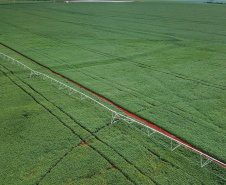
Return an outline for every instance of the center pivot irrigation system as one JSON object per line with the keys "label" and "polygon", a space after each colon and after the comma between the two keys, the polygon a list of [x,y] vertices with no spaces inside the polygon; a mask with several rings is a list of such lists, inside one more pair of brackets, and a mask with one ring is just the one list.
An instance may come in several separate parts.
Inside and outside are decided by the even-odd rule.
{"label": "center pivot irrigation system", "polygon": [[[49,76],[34,70],[24,64],[13,58],[5,54],[0,52],[0,57],[4,58],[3,59],[13,63],[15,62],[18,65],[20,65],[26,69],[30,71],[30,78],[34,75],[38,76],[42,76],[43,79],[49,79],[52,85],[54,83],[59,85],[59,90],[66,88],[70,89],[69,90],[69,95],[71,95],[75,93],[79,93],[81,96],[81,100],[86,99],[90,99],[90,100],[106,109],[112,113],[112,116],[110,124],[116,123],[117,121],[122,120],[128,123],[128,124],[135,123],[136,123],[142,126],[147,129],[147,133],[149,137],[150,136],[155,133],[162,135],[171,140],[171,151],[173,151],[181,145],[199,154],[201,158],[201,167],[203,167],[213,161],[219,164],[224,167],[226,167],[226,164],[220,161],[197,149],[193,147],[170,136],[155,129],[150,127],[143,123],[137,120],[117,112],[104,105],[98,101],[79,91],[55,79]],[[177,146],[173,147],[173,142],[177,142]]]}

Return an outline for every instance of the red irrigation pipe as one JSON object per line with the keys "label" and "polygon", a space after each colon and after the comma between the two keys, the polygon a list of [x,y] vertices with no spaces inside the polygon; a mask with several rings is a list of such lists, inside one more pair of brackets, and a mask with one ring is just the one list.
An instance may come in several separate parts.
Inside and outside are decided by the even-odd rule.
{"label": "red irrigation pipe", "polygon": [[134,118],[134,119],[146,124],[147,126],[156,130],[169,138],[170,138],[179,142],[180,143],[181,143],[186,147],[202,155],[204,155],[204,157],[208,158],[214,161],[220,165],[226,168],[226,164],[223,163],[205,153],[198,149],[185,142],[179,138],[171,134],[165,130],[150,122],[142,118],[137,116],[136,114],[132,113],[117,105],[111,101],[100,95],[90,90],[75,82],[71,80],[66,77],[59,74],[53,71],[49,68],[39,63],[17,51],[1,43],[0,44],[3,46],[9,49],[26,58],[40,66],[46,69],[52,73],[59,76],[64,79],[89,92],[103,100],[111,104],[123,112],[127,115]]}

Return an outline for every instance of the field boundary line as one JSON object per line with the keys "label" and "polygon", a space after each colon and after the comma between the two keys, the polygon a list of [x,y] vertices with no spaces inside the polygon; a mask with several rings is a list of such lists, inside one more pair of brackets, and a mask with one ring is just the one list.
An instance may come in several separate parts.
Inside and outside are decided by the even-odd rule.
{"label": "field boundary line", "polygon": [[[128,124],[135,123],[139,124],[147,129],[148,137],[152,134],[157,133],[171,140],[171,150],[173,151],[181,145],[201,155],[201,167],[203,167],[213,161],[219,164],[225,168],[226,168],[226,164],[216,159],[196,148],[190,145],[178,138],[165,131],[165,133],[162,132],[158,130],[147,125],[146,123],[150,123],[147,121],[140,118],[144,121],[138,121],[139,117],[137,116],[138,119],[127,116],[124,115],[116,111],[115,111],[108,107],[91,97],[80,91],[75,89],[70,86],[63,83],[43,73],[36,71],[17,60],[1,52],[0,53],[0,57],[4,58],[3,59],[13,63],[14,62],[21,66],[30,71],[30,78],[35,75],[38,76],[42,76],[42,77],[50,80],[52,85],[52,83],[54,83],[59,85],[59,89],[66,88],[70,89],[69,90],[69,94],[75,93],[79,93],[81,96],[81,100],[86,99],[88,99],[106,109],[112,113],[112,116],[110,124],[116,123],[117,121],[122,120],[128,123]],[[177,147],[173,148],[172,147],[172,142],[175,141],[178,145]],[[202,156],[203,158],[204,157],[208,160],[205,162],[203,162]],[[150,131],[151,129],[152,133],[150,135]],[[158,127],[158,128],[162,130],[162,129]]]}

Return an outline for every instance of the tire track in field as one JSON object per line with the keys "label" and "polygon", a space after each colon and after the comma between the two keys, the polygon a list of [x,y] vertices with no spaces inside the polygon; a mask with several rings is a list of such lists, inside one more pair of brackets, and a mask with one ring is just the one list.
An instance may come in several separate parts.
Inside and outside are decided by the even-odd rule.
{"label": "tire track in field", "polygon": [[[39,102],[29,93],[23,88],[20,86],[14,81],[4,72],[1,69],[0,71],[8,78],[18,87],[29,96],[38,104],[40,105],[45,109],[59,121],[66,127],[75,135],[80,138],[80,140],[84,143],[86,143],[84,139],[82,138],[77,134],[75,132],[72,128],[65,123],[56,115],[49,109],[45,106]],[[121,172],[126,178],[126,179],[130,181],[134,184],[137,184],[131,180],[127,174],[126,174],[120,169],[116,167],[114,165],[110,160],[95,148],[89,145],[88,146],[95,151],[100,155],[112,166],[117,170]],[[57,161],[57,163],[52,166],[40,180],[38,184],[39,184],[47,174],[51,172],[52,168],[53,168],[65,157],[74,149],[77,145],[74,147],[62,157]],[[58,108],[64,113],[60,108],[56,106],[52,103],[50,102],[43,96],[34,89],[32,87],[31,89],[43,97],[50,103],[54,105],[54,106]],[[89,131],[83,126],[73,120],[73,121],[79,125],[84,129],[86,130],[91,134],[93,134]],[[7,70],[9,71],[15,76],[12,71],[11,71],[1,64],[0,65],[2,66]],[[27,84],[20,79],[19,80],[21,81],[27,85]],[[69,117],[72,119],[73,119],[70,115]],[[29,84],[29,88],[31,87]]]}
{"label": "tire track in field", "polygon": [[[145,30],[136,29],[125,31],[125,29],[121,28],[110,27],[97,25],[96,24],[78,23],[71,21],[72,20],[68,21],[60,20],[54,17],[49,17],[41,15],[37,15],[37,14],[25,11],[21,11],[24,13],[32,15],[38,17],[36,16],[40,17],[40,16],[46,19],[51,19],[57,21],[66,23],[73,24],[84,27],[87,26],[91,26],[93,29],[115,33],[122,35],[128,35],[130,32],[133,36],[134,33],[138,34],[153,35],[153,34],[158,35],[165,37],[172,38],[167,40],[166,39],[161,41],[167,42],[166,41],[174,42],[172,41],[177,42],[183,40],[183,39],[177,36],[178,37],[169,34],[156,32],[152,31],[151,33]],[[112,18],[113,17],[116,21],[127,22],[125,23],[131,22],[128,16],[123,19],[116,16],[108,16],[108,18]],[[147,25],[151,25],[146,23],[139,21],[144,19],[142,15],[142,18],[133,17],[133,19],[138,19],[138,22],[136,23]],[[88,16],[92,16],[94,14],[83,13],[76,11],[78,12],[73,12],[73,14],[84,15]],[[206,34],[212,34],[221,36],[225,36],[225,35],[213,33],[209,33],[198,31],[199,33]],[[191,23],[196,22],[196,20],[192,21],[193,20],[186,20],[182,19],[181,22],[185,21],[189,21]],[[145,16],[149,18],[144,20],[156,20],[152,18],[151,18],[146,15]],[[152,24],[152,25],[165,28],[165,26],[158,25],[156,24]],[[151,17],[159,18],[159,15],[152,15]],[[78,33],[81,35],[85,37],[87,37],[87,35],[87,34]],[[58,12],[59,14],[59,10],[55,9],[51,9]],[[91,38],[93,38],[93,36],[89,35],[88,37]],[[167,18],[165,21],[170,22]],[[182,30],[186,30],[187,32],[187,29],[184,29],[180,28]],[[120,30],[122,32],[116,32],[117,30],[119,31]],[[201,23],[206,24],[205,22],[201,22]],[[162,40],[154,40],[157,41],[157,42]],[[164,18],[166,17],[162,17],[161,19]],[[64,12],[68,13],[67,11]],[[115,43],[119,44],[116,42],[115,42]],[[110,41],[113,42],[115,41]]]}
{"label": "tire track in field", "polygon": [[[172,102],[174,103],[170,104],[170,107],[165,107],[164,109],[170,113],[176,115],[174,116],[180,117],[191,122],[196,124],[197,125],[202,125],[205,127],[207,126],[203,123],[208,121],[204,119],[191,113],[180,108],[174,105],[177,102]],[[98,78],[94,78],[91,74],[82,72],[88,76],[96,80],[100,80],[105,81],[102,83],[109,84],[114,84],[117,89],[121,91],[121,89],[125,88],[122,85],[115,83],[112,81],[110,83],[105,79],[100,76],[96,75],[94,76]],[[130,92],[129,92],[131,96],[136,97],[137,93],[140,97],[144,97],[144,95],[135,89],[134,89],[131,87],[127,87],[126,89],[130,90]],[[146,102],[148,105],[153,107],[154,106],[160,107],[161,106],[165,104],[158,100],[154,100],[155,102],[156,103]],[[147,107],[143,109],[136,112],[136,114],[142,111],[144,111],[150,109],[150,107]],[[183,98],[177,94],[169,89],[173,94],[179,98]],[[188,105],[193,108],[198,112],[203,115],[201,112],[194,107]],[[213,126],[219,128],[217,129],[221,129],[220,127],[211,123],[209,123]],[[187,142],[186,137],[179,137],[183,140]],[[199,146],[194,143],[190,143],[194,146],[197,147]],[[223,132],[219,130],[216,130],[216,132],[221,133],[219,132]],[[174,108],[174,111],[170,109]],[[201,120],[202,122],[200,123],[199,121]],[[161,81],[158,82],[162,83]],[[160,79],[155,79],[158,80]],[[186,100],[189,101],[191,100]],[[197,119],[192,119],[195,118]]]}
{"label": "tire track in field", "polygon": [[[43,95],[38,92],[33,88],[25,82],[18,77],[14,75],[12,71],[8,69],[4,66],[1,63],[0,65],[1,65],[7,70],[9,71],[22,82],[27,85],[30,88],[36,93],[43,97],[43,98],[55,107],[57,108],[64,114],[77,124],[92,135],[93,137],[94,135],[95,139],[102,143],[111,149],[119,156],[132,166],[143,175],[147,177],[149,179],[156,184],[159,184],[145,174],[136,166],[131,162],[129,161],[122,155],[118,152],[112,147],[98,137],[93,133],[86,128],[78,122],[70,115],[64,111],[59,107],[45,98]],[[77,134],[75,132],[72,128],[65,123],[56,115],[50,110],[42,104],[40,103],[31,95],[23,88],[20,86],[15,82],[1,70],[3,72],[5,76],[6,76],[16,85],[33,99],[33,100],[44,108],[55,117],[66,127],[75,135],[84,143],[86,143],[84,139]],[[90,145],[87,146],[89,147],[99,154],[102,157],[112,166],[117,170],[128,180],[134,184],[138,184],[132,180],[123,170],[119,168],[110,161],[107,156],[106,156],[102,153],[96,148]],[[51,172],[52,168],[54,168],[63,158],[61,157],[44,175],[45,176],[42,176],[39,183],[38,184],[42,181],[47,174]],[[71,150],[64,155],[66,157],[73,149],[73,147]]]}
{"label": "tire track in field", "polygon": [[[179,78],[185,80],[194,82],[207,86],[217,88],[222,90],[226,90],[226,86],[225,86],[218,84],[209,83],[203,80],[199,79],[193,79],[184,75],[178,73],[172,72],[167,71],[159,70],[154,67],[141,63],[132,60],[128,60],[127,58],[119,56],[116,56],[111,54],[96,50],[89,48],[85,48],[80,46],[80,48],[88,51],[91,52],[104,56],[111,57],[112,59],[112,57],[122,62],[126,62],[134,65],[144,69],[149,69],[157,72],[162,73],[173,76],[177,78]],[[79,47],[78,45],[77,47]]]}
{"label": "tire track in field", "polygon": [[[226,90],[226,86],[223,85],[206,82],[205,80],[200,79],[196,79],[188,77],[185,75],[173,72],[156,69],[155,67],[144,64],[127,58],[115,55],[101,51],[89,48],[83,47],[79,45],[76,45],[76,47],[92,53],[93,53],[110,58],[111,59],[113,58],[117,60],[122,62],[126,62],[134,65],[139,67],[140,68],[148,69],[161,73],[185,80],[201,84],[207,86],[221,89],[222,90]],[[46,35],[37,33],[38,32],[29,31],[30,33],[35,34],[39,36],[46,37]],[[59,39],[55,38],[51,38],[54,40],[55,40],[59,41],[63,43],[66,43],[75,44],[67,41],[63,41]],[[28,30],[12,24],[9,25],[19,28],[17,29],[23,29],[24,31],[28,31]],[[69,21],[68,23],[70,23]],[[57,19],[56,20],[57,22]]]}
{"label": "tire track in field", "polygon": [[[201,150],[196,148],[185,142],[179,138],[171,134],[163,129],[144,119],[139,117],[136,115],[130,112],[116,104],[94,92],[84,87],[68,78],[51,70],[51,69],[37,62],[30,58],[15,50],[7,46],[2,43],[0,43],[0,44],[9,49],[24,57],[37,64],[40,66],[41,66],[48,70],[54,74],[55,74],[65,79],[83,89],[84,89],[89,92],[108,102],[116,107],[120,110],[124,112],[126,114],[133,117],[135,119],[140,121],[144,123],[150,127],[160,131],[160,132],[164,133],[170,137],[175,139],[197,150],[202,152]],[[224,167],[226,166],[220,163],[219,164]]]}
{"label": "tire track in field", "polygon": [[[156,184],[158,184],[158,183],[154,181],[151,177],[146,175],[144,172],[131,162],[125,157],[111,146],[109,145],[98,137],[96,134],[100,129],[105,128],[103,127],[102,127],[97,130],[98,131],[92,132],[88,129],[82,125],[69,114],[62,109],[58,106],[52,102],[50,101],[44,96],[32,87],[29,84],[25,82],[20,78],[14,75],[13,72],[4,66],[3,67],[9,71],[16,77],[25,84],[36,93],[40,95],[42,97],[48,102],[58,109],[59,110],[65,115],[71,119],[74,123],[79,125],[79,126],[85,130],[90,134],[97,140],[105,145],[109,148],[111,149],[118,155],[122,158],[129,164],[135,168],[137,170],[143,175],[150,179],[152,181]],[[97,149],[90,145],[87,145],[90,147],[95,151],[101,155],[104,158],[113,166],[118,170],[129,180],[135,184],[137,184],[131,180],[122,170],[118,168],[112,163],[110,161],[106,156],[97,150]],[[84,142],[86,141],[77,134],[74,131],[71,127],[67,126],[67,128],[68,128],[82,140],[82,142]],[[65,124],[66,126],[66,123]]]}
{"label": "tire track in field", "polygon": [[[30,97],[38,104],[46,110],[60,122],[72,132],[73,134],[81,139],[81,137],[75,133],[73,129],[72,129],[67,125],[57,116],[49,109],[37,100],[28,92],[22,87],[19,85],[3,71],[0,69],[1,72],[9,79],[10,79],[11,82],[19,88]],[[76,147],[80,144],[79,142],[79,144],[73,147],[60,158],[56,163],[52,165],[49,169],[40,179],[37,183],[38,184],[50,173],[53,168],[57,166],[57,164],[61,162],[64,158],[65,157]],[[6,67],[1,64],[0,65],[2,66],[7,70],[11,72],[13,76],[15,76],[12,71],[8,70]]]}
{"label": "tire track in field", "polygon": [[[196,79],[188,77],[185,75],[173,72],[156,69],[155,67],[151,66],[135,61],[127,59],[127,58],[115,55],[101,51],[89,48],[83,47],[79,45],[77,45],[68,41],[63,41],[59,39],[51,37],[52,40],[60,41],[61,43],[65,43],[72,44],[76,45],[76,47],[92,53],[111,58],[111,59],[114,58],[119,61],[129,63],[134,65],[140,68],[153,70],[154,71],[165,74],[170,75],[174,77],[189,81],[194,82],[207,86],[217,88],[222,90],[226,90],[226,86],[218,84],[215,84],[207,82],[204,80],[200,79]],[[17,25],[11,23],[5,22],[4,23],[17,28],[24,31],[29,32],[31,33],[42,37],[46,37],[46,35],[29,30]],[[61,20],[57,20],[56,18],[51,18],[54,20],[63,22]],[[62,61],[60,61],[54,60],[58,62],[58,63],[62,63]],[[79,23],[69,22],[67,23],[72,23],[77,24]],[[5,46],[7,46],[2,43],[0,43],[1,44]]]}
{"label": "tire track in field", "polygon": [[[134,29],[132,30],[126,30],[122,28],[106,26],[102,26],[95,24],[81,23],[81,22],[79,23],[71,21],[61,20],[54,17],[49,17],[41,15],[38,15],[34,13],[22,11],[24,13],[38,17],[42,17],[46,19],[51,19],[55,21],[62,22],[62,23],[73,24],[82,27],[92,27],[93,29],[116,34],[114,33],[121,35],[126,35],[131,34],[132,36],[135,34],[139,34],[141,39],[144,39],[143,36],[141,37],[143,34],[152,36],[153,34],[156,35],[165,37],[171,39],[166,39],[154,40],[152,41],[159,42],[164,42],[168,41],[173,42],[178,42],[182,40],[182,39],[175,36],[164,34],[152,31],[151,33],[145,30]],[[77,33],[77,34],[90,39],[96,39],[93,35],[89,34],[91,35],[81,33]],[[112,43],[115,43],[120,45],[118,42],[113,40]],[[125,22],[128,22],[126,19]],[[89,15],[87,14],[86,14],[84,15]],[[121,21],[123,21],[122,19]],[[159,27],[161,27],[160,25]],[[163,25],[162,27],[164,27]],[[136,37],[138,37],[137,35]],[[145,38],[146,40],[146,37]]]}
{"label": "tire track in field", "polygon": [[[97,74],[93,74],[82,72],[87,76],[88,76],[93,79],[101,81],[102,79],[103,83],[110,85],[108,84],[114,84],[117,89],[121,91],[121,89],[124,89],[126,88],[119,84],[114,82],[115,81],[106,80],[106,79],[99,76]],[[187,119],[197,124],[198,122],[191,119],[190,116],[196,117],[197,119],[201,119],[202,121],[206,121],[205,120],[197,116],[192,115],[190,112],[187,112],[182,109],[177,107],[174,105],[172,105],[176,103],[177,102],[173,102],[170,106],[188,115],[188,118],[185,119]],[[131,90],[130,95],[134,97],[138,97],[136,96],[137,94],[141,97],[145,97],[145,95],[144,95],[135,89],[134,89],[131,87],[127,87],[126,89]],[[160,106],[164,105],[164,103],[158,100],[153,99],[146,103],[151,106],[156,106],[160,107]],[[165,109],[168,111],[173,113],[180,117],[184,118],[181,114],[172,112],[169,108],[166,107]],[[184,98],[182,97],[181,97],[173,91],[168,88],[169,91],[177,97],[180,98]],[[138,111],[136,112],[138,113],[147,109],[148,107]],[[157,80],[164,85],[163,83],[156,78],[156,80]],[[152,101],[156,102],[154,103],[150,102]],[[198,112],[200,113],[201,112],[197,110],[197,112]],[[150,99],[151,99],[151,97],[147,97]],[[191,100],[186,100],[189,101]],[[196,107],[191,107],[194,108]],[[95,75],[95,77],[93,76]]]}
{"label": "tire track in field", "polygon": [[[131,22],[131,14],[126,12],[119,11],[115,11],[114,9],[114,15],[106,15],[104,16],[112,20],[113,19],[117,21],[125,22],[127,23],[129,22],[134,23],[134,20],[137,20],[136,24],[137,23],[147,25],[151,25],[159,27],[166,28],[166,25],[162,26],[161,24],[150,24],[150,22],[146,23],[147,22],[141,22],[142,20],[149,21],[155,21],[160,19],[164,21],[167,24],[172,22],[168,17],[154,14],[149,12],[149,14],[145,14],[144,12],[140,13],[139,11],[139,16],[134,16]],[[87,16],[91,17],[96,16],[102,16],[104,12],[100,14],[86,13],[88,12],[85,13],[77,9],[76,12],[67,11],[63,10],[60,10],[56,8],[52,8],[51,6],[51,10],[54,11],[58,13],[63,11],[63,12],[68,14],[69,15],[73,14],[74,15],[83,16]],[[210,23],[215,25],[216,26],[220,25],[219,24],[215,24],[215,22],[201,21],[187,19],[175,18],[174,16],[175,23],[187,22],[188,23],[192,24],[197,23],[205,25]],[[226,36],[226,35],[222,34],[213,33],[209,32],[204,32],[198,31],[198,33],[213,35],[224,36]],[[161,34],[157,32],[154,33],[158,35],[163,35],[167,37],[176,37],[174,36],[165,34]],[[56,18],[43,16],[44,15],[38,15],[40,18],[40,16],[44,17],[48,19],[53,19],[57,20]],[[28,14],[33,14],[31,15],[37,16],[37,14],[28,12],[26,11],[21,11]],[[128,31],[132,32],[136,31],[140,32],[141,30],[135,29],[131,30]],[[142,30],[143,32],[145,31],[145,34],[150,34],[150,32],[146,32],[145,30]],[[117,13],[120,13],[121,17],[116,16]],[[109,31],[110,31],[115,28],[112,27],[110,28],[109,26]],[[180,27],[181,30],[185,30],[188,31],[187,29],[183,28],[183,29]],[[97,25],[92,24],[91,26],[95,26]],[[45,8],[48,10],[49,10],[49,8]],[[90,26],[90,24],[85,24],[88,25]],[[118,28],[116,28],[116,29],[120,29]],[[122,29],[121,29],[122,31],[124,30]],[[123,13],[124,15],[121,14]],[[71,22],[74,23],[76,22]]]}
{"label": "tire track in field", "polygon": [[[111,55],[107,53],[105,53],[100,51],[87,48],[86,48],[79,46],[77,47],[88,51],[91,52],[102,55],[103,56],[113,57],[117,57],[116,59],[123,62],[129,62],[131,63],[127,58],[114,56],[115,55]],[[43,34],[41,34],[30,31],[31,33],[41,36],[46,36]],[[162,71],[156,69],[151,66],[148,66],[152,68],[151,69],[156,71],[158,72],[162,72]],[[212,84],[214,85],[214,87],[222,89],[223,88],[215,86],[217,84]],[[168,74],[172,74],[171,75],[173,74],[163,71],[164,73]],[[208,86],[213,87],[213,86],[209,84],[205,84]],[[71,43],[69,42],[63,41],[63,43]],[[144,67],[142,65],[142,68],[144,68],[144,69],[148,67]],[[184,78],[182,79],[188,80],[190,79]],[[59,39],[57,39],[53,38],[54,41],[54,39],[59,41]],[[17,27],[20,29],[21,29],[18,25]],[[202,83],[201,81],[197,83]],[[78,85],[81,87],[81,85],[77,84]],[[73,81],[69,79],[71,82]],[[193,80],[195,79],[191,79],[189,80]],[[47,66],[42,65],[45,67]],[[51,70],[50,68],[47,69]],[[118,107],[120,106],[115,105]],[[87,87],[86,90],[88,90]],[[133,65],[133,60],[132,63]],[[140,64],[143,65],[145,64]],[[96,92],[95,94],[97,95]],[[24,29],[23,27],[22,29]],[[175,76],[174,74],[173,76]]]}
{"label": "tire track in field", "polygon": [[[13,24],[8,22],[2,21],[3,22],[7,25],[9,25],[9,26],[17,28],[18,30],[22,30],[24,32],[28,32],[32,34],[36,35],[43,38],[46,38],[46,35],[39,33],[33,32],[20,26]],[[57,60],[49,56],[47,56],[49,55],[43,52],[42,54],[39,53],[35,50],[29,48],[29,50],[36,54],[41,55],[47,58],[49,58],[57,63],[62,64],[60,65],[64,65],[68,67],[68,69],[72,69],[71,68],[68,64],[68,63],[62,60]],[[0,44],[10,49],[13,49],[11,48],[0,42]],[[17,45],[18,45],[22,48],[24,48],[21,44],[17,43]],[[57,41],[55,40],[59,41],[60,40],[56,39],[51,38],[51,39]],[[27,56],[25,57],[29,58],[31,61],[32,59]],[[70,43],[68,42],[61,42],[64,43]],[[27,49],[26,47],[25,49]]]}
{"label": "tire track in field", "polygon": [[50,173],[51,173],[52,169],[56,167],[65,157],[68,157],[66,156],[70,153],[77,147],[82,143],[80,141],[80,143],[75,146],[74,146],[60,158],[55,164],[51,166],[47,172],[42,176],[41,177],[37,183],[35,184],[38,185],[39,185],[46,176]]}

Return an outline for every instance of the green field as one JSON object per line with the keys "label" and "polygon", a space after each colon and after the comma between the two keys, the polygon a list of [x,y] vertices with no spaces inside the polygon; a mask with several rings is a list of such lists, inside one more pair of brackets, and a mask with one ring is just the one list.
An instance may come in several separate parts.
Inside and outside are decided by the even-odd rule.
{"label": "green field", "polygon": [[[41,77],[35,77],[29,78],[30,72],[6,60],[5,61],[0,58],[0,74],[1,82],[0,107],[2,115],[0,118],[1,126],[1,147],[0,184],[118,184],[224,184],[226,175],[225,169],[215,163],[211,163],[201,169],[200,164],[200,156],[193,152],[183,147],[179,147],[176,151],[170,151],[170,141],[161,135],[155,134],[150,137],[140,128],[121,121],[109,126],[107,124],[111,118],[111,114],[100,106],[94,106],[92,102],[86,99],[81,101],[80,96],[76,94],[69,96],[67,89],[59,91],[57,85],[50,85],[50,81],[46,80]],[[0,47],[5,53],[19,60],[23,60],[23,63],[28,64],[31,62],[1,46]],[[55,76],[42,69],[34,64],[30,64],[30,67],[53,76]],[[57,79],[64,82],[61,78]]]}
{"label": "green field", "polygon": [[[157,2],[147,3],[60,3],[0,5],[0,42],[58,73],[107,98],[116,104],[161,127],[192,145],[226,163],[225,105],[226,97],[225,93],[226,87],[225,65],[226,53],[226,24],[224,16],[226,6],[200,3]],[[81,101],[79,96],[68,96],[66,91],[58,91],[57,87],[48,86],[49,83],[38,78],[27,78],[30,74],[23,69],[0,59],[1,79],[0,104],[1,114],[0,118],[1,128],[1,155],[3,159],[0,166],[1,177],[0,184],[32,184],[36,183],[51,184],[162,184],[225,184],[225,169],[216,164],[212,163],[200,169],[199,160],[200,156],[182,147],[173,152],[169,151],[170,141],[156,135],[150,138],[135,126],[120,121],[113,125],[106,126],[112,116],[107,111],[95,106],[87,100]],[[49,73],[30,61],[1,46],[0,51],[7,54],[44,73]]]}

